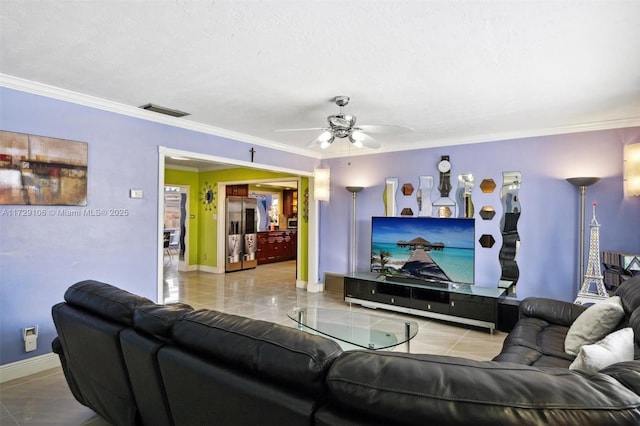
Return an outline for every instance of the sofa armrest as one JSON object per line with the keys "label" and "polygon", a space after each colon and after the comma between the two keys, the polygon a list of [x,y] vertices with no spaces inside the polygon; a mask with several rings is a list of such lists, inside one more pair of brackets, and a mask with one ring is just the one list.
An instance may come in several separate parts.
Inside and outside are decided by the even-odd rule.
{"label": "sofa armrest", "polygon": [[577,318],[587,307],[557,300],[544,298],[530,297],[523,300],[519,306],[521,316],[538,318],[554,324],[570,327]]}

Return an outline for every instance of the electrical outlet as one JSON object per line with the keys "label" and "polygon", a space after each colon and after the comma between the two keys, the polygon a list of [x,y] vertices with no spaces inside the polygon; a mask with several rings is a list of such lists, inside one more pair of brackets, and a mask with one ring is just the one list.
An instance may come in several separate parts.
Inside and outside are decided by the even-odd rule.
{"label": "electrical outlet", "polygon": [[38,327],[36,326],[25,327],[22,331],[23,331],[23,339],[25,343],[25,351],[28,352],[34,351],[37,349],[37,345]]}
{"label": "electrical outlet", "polygon": [[203,259],[206,260],[207,260],[207,254],[205,254],[207,253],[203,254]]}

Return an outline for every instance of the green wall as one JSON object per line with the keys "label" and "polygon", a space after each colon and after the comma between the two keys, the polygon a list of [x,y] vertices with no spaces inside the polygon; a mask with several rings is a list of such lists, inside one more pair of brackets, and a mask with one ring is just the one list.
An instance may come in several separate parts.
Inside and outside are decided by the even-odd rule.
{"label": "green wall", "polygon": [[[217,183],[248,181],[266,179],[298,178],[294,175],[246,168],[234,168],[225,170],[197,172],[169,169],[165,169],[165,185],[186,185],[190,186],[189,197],[189,203],[190,215],[196,216],[189,219],[189,265],[217,266],[217,220],[218,210],[224,207],[224,203],[219,201],[225,199],[225,194],[217,194]],[[298,191],[299,214],[300,218],[298,228],[300,235],[300,241],[298,265],[300,279],[307,280],[308,268],[308,223],[303,217],[304,195],[309,186],[309,181],[307,177],[303,177]],[[211,187],[216,192],[214,201],[208,211],[206,205],[201,202],[202,192],[205,186]]]}
{"label": "green wall", "polygon": [[309,179],[302,176],[300,186],[298,189],[298,206],[299,212],[298,231],[300,234],[300,242],[298,264],[300,279],[308,282],[308,234],[308,220],[303,217],[305,214],[305,206],[306,208],[306,214],[308,219],[309,205]]}

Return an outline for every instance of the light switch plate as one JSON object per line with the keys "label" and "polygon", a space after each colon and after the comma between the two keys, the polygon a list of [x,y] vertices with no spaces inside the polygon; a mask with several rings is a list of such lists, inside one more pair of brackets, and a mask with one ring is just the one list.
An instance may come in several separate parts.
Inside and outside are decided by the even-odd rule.
{"label": "light switch plate", "polygon": [[130,192],[130,198],[135,198],[139,199],[143,198],[143,190],[139,189],[131,189]]}

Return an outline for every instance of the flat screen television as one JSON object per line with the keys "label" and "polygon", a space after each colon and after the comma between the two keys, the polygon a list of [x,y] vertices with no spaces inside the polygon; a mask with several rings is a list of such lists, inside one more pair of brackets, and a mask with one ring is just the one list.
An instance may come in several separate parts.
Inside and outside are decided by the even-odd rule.
{"label": "flat screen television", "polygon": [[371,271],[386,276],[387,280],[432,285],[455,283],[474,284],[475,234],[475,220],[471,218],[394,217],[372,217],[371,248]]}

